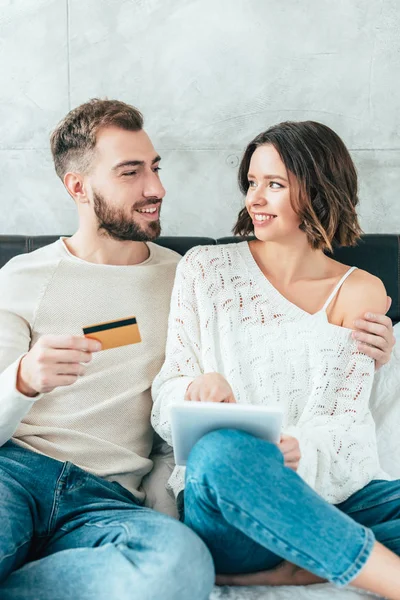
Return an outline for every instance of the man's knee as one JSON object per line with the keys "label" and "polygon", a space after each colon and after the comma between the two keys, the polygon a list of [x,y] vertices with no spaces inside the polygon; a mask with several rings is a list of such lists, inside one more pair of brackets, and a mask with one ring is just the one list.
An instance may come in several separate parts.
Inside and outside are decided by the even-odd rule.
{"label": "man's knee", "polygon": [[164,528],[159,539],[154,540],[154,552],[144,555],[140,566],[142,573],[151,573],[151,580],[146,583],[146,600],[159,600],[161,590],[163,600],[186,600],[191,597],[201,600],[208,600],[215,581],[215,572],[212,557],[205,543],[189,528],[178,521],[171,520],[168,526]]}
{"label": "man's knee", "polygon": [[174,538],[177,544],[172,543],[169,548],[170,558],[170,566],[167,577],[176,579],[170,583],[171,589],[169,595],[164,598],[173,600],[186,600],[191,597],[202,599],[208,599],[214,585],[215,579],[215,573],[213,561],[210,553],[204,542],[200,539],[196,533],[183,524],[179,536]]}

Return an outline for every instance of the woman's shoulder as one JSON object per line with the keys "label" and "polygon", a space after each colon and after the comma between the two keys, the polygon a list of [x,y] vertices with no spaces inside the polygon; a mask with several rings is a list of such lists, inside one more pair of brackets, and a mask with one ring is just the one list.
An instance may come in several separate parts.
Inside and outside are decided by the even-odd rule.
{"label": "woman's shoulder", "polygon": [[386,297],[386,289],[381,279],[374,275],[362,269],[356,268],[347,279],[346,285],[347,293],[359,298],[365,293],[378,300]]}
{"label": "woman's shoulder", "polygon": [[207,290],[207,294],[211,291],[215,292],[222,289],[228,289],[236,276],[243,273],[243,265],[237,248],[237,244],[214,245],[196,246],[190,249],[183,257],[178,265],[177,274],[177,280],[184,280],[186,285],[200,293],[200,290]]}
{"label": "woman's shoulder", "polygon": [[238,264],[238,260],[240,253],[240,248],[241,244],[233,243],[228,244],[206,245],[193,247],[186,253],[181,261],[188,268],[195,268],[210,269],[214,271],[222,269],[225,267],[236,268]]}
{"label": "woman's shoulder", "polygon": [[355,319],[362,318],[366,312],[384,314],[386,313],[387,299],[387,293],[384,285],[381,279],[364,270],[356,268],[351,274],[344,283],[340,296],[340,303],[343,310],[344,319],[343,326],[353,328]]}

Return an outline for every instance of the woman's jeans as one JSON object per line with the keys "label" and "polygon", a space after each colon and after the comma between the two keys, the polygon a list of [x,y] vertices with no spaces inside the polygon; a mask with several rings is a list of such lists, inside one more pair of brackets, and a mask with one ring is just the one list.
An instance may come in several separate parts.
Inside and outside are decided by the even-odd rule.
{"label": "woman's jeans", "polygon": [[70,463],[63,463],[30,451],[8,442],[0,450],[0,600],[160,600],[208,600],[215,578],[212,558],[204,543],[188,528],[176,520],[141,506],[132,495],[118,484],[103,480],[86,472]]}
{"label": "woman's jeans", "polygon": [[285,559],[339,586],[345,586],[356,577],[370,556],[375,538],[400,556],[400,481],[374,481],[336,507],[329,504],[316,493],[292,470],[284,466],[283,456],[276,446],[240,431],[220,430],[206,435],[192,448],[187,467],[184,500],[184,522],[206,542],[214,559],[217,573],[243,573],[271,569]]}

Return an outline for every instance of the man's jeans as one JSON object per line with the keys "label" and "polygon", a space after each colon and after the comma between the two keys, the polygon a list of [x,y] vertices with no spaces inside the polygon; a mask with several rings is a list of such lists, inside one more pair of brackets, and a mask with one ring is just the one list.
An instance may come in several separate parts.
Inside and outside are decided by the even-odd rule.
{"label": "man's jeans", "polygon": [[211,556],[204,543],[187,527],[173,519],[139,505],[131,494],[118,484],[109,482],[88,473],[70,463],[63,463],[27,450],[9,441],[0,450],[0,600],[100,600],[104,599],[133,600],[207,600],[212,589],[215,576]]}
{"label": "man's jeans", "polygon": [[206,542],[213,556],[217,573],[244,573],[274,568],[284,559],[340,586],[344,586],[357,576],[369,557],[375,538],[400,556],[400,481],[374,481],[337,507],[330,505],[319,496],[292,470],[284,466],[282,454],[276,446],[239,431],[221,430],[206,435],[194,447],[188,460],[184,498],[184,522]]}

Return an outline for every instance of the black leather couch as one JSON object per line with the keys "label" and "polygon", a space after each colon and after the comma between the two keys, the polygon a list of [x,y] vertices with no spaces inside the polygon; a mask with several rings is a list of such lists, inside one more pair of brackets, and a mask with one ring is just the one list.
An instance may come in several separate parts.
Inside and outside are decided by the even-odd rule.
{"label": "black leather couch", "polygon": [[[334,255],[337,260],[349,265],[354,265],[366,270],[380,277],[385,284],[387,292],[392,298],[392,306],[388,314],[394,322],[400,321],[400,235],[382,234],[370,234],[364,236],[357,246],[352,248],[340,248],[335,251]],[[0,235],[0,268],[14,256],[19,254],[33,251],[47,244],[54,242],[60,236],[36,236],[32,237]],[[162,237],[156,242],[162,245],[183,254],[195,245],[221,244],[240,240],[240,238],[227,237],[216,240],[212,238],[202,237]]]}

